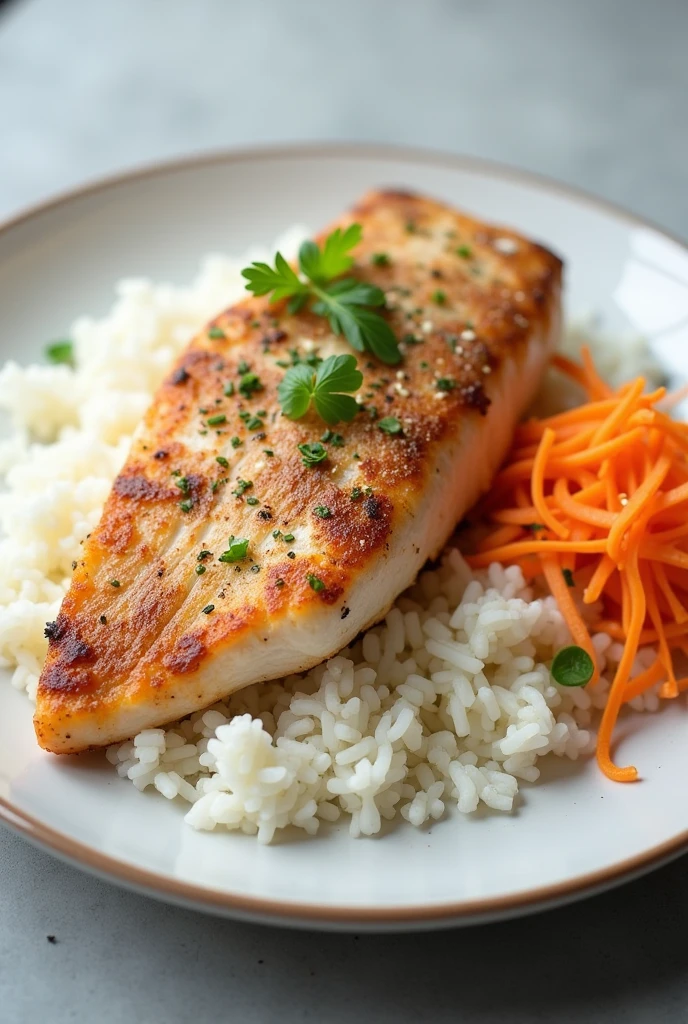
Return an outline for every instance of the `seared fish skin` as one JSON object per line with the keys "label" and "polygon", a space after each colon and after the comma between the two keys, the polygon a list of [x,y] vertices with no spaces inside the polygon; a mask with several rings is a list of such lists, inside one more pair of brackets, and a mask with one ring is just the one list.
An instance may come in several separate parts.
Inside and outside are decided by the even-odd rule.
{"label": "seared fish skin", "polygon": [[[41,747],[62,754],[109,744],[198,710],[248,684],[305,670],[339,651],[362,629],[380,619],[426,561],[439,553],[456,523],[486,489],[507,450],[516,421],[532,397],[560,328],[561,263],[553,254],[510,231],[494,228],[420,196],[389,191],[368,193],[338,225],[359,221],[364,230],[351,275],[380,286],[387,293],[389,321],[401,341],[404,362],[393,368],[358,353],[364,408],[351,424],[339,423],[333,440],[313,410],[296,423],[282,417],[276,388],[292,358],[353,352],[344,339],[333,336],[326,321],[306,311],[290,316],[284,305],[250,297],[220,315],[193,340],[159,390],[134,439],[128,461],[115,481],[98,527],[87,540],[56,623],[48,623],[49,650],[38,688],[35,727]],[[305,468],[297,445],[325,436],[327,460]],[[250,541],[245,559],[232,563],[219,560],[231,535]],[[389,435],[378,427],[381,417],[397,417],[404,432]],[[258,388],[239,387],[248,367],[259,379]]]}

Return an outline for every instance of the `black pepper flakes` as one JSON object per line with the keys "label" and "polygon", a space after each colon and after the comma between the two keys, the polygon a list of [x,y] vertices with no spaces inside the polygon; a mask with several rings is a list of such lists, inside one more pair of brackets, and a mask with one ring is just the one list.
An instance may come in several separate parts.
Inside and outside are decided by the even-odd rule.
{"label": "black pepper flakes", "polygon": [[381,507],[379,500],[372,496],[369,496],[363,503],[363,508],[368,518],[375,520],[379,518]]}
{"label": "black pepper flakes", "polygon": [[488,408],[491,403],[490,399],[486,394],[484,388],[479,384],[472,384],[465,387],[461,390],[461,395],[465,403],[469,406],[477,409],[481,415],[486,415]]}

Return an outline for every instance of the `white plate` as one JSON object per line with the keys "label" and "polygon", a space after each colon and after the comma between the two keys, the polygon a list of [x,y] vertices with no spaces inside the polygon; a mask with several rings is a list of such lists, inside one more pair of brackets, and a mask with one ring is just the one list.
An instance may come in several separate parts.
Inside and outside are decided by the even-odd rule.
{"label": "white plate", "polygon": [[[180,808],[118,779],[102,756],[57,759],[36,748],[27,698],[3,684],[0,688],[0,817],[27,837],[83,867],[165,898],[236,916],[333,928],[418,928],[507,916],[567,900],[633,876],[688,848],[688,808],[679,780],[688,774],[687,718],[683,700],[660,714],[624,718],[619,758],[639,765],[644,781],[632,786],[615,785],[599,775],[594,763],[552,764],[541,784],[523,788],[521,805],[513,816],[486,815],[463,821],[458,814],[421,832],[404,825],[377,839],[351,840],[345,826],[327,828],[315,840],[292,835],[265,849],[241,834],[196,834],[184,825]],[[395,185],[424,191],[492,220],[510,224],[556,249],[566,260],[569,311],[600,310],[609,328],[636,328],[649,336],[671,370],[685,369],[688,346],[688,251],[678,242],[621,211],[547,181],[471,160],[384,148],[317,146],[235,153],[161,167],[101,184],[28,213],[0,231],[0,358],[31,359],[80,312],[104,313],[118,277],[140,275],[182,283],[191,277],[202,254],[210,250],[239,253],[255,242],[267,243],[294,221],[320,226],[370,186]]]}

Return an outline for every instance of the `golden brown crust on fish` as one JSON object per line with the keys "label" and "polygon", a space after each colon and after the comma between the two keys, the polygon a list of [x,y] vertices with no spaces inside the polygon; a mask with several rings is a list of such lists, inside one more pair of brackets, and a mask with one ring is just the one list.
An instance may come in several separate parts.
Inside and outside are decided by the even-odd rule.
{"label": "golden brown crust on fish", "polygon": [[[225,311],[196,337],[164,381],[136,436],[127,463],[116,480],[99,525],[87,541],[57,622],[48,626],[49,652],[39,686],[35,724],[39,743],[50,751],[69,752],[113,742],[201,707],[245,684],[304,669],[332,654],[388,608],[426,559],[440,551],[453,525],[487,485],[508,444],[516,418],[530,397],[559,326],[560,260],[541,247],[416,195],[390,191],[368,193],[339,224],[357,221],[364,227],[352,275],[380,286],[386,292],[389,321],[400,340],[404,359],[397,369],[360,354],[363,408],[352,424],[339,424],[325,443],[328,459],[306,469],[297,445],[329,436],[313,410],[296,423],[282,417],[275,389],[292,359],[351,351],[322,318],[305,311],[291,316],[282,305],[251,297]],[[218,560],[232,536],[249,539],[247,558],[233,565]],[[246,365],[261,379],[258,390],[239,392]],[[389,436],[378,428],[380,417],[398,418],[403,433]]]}

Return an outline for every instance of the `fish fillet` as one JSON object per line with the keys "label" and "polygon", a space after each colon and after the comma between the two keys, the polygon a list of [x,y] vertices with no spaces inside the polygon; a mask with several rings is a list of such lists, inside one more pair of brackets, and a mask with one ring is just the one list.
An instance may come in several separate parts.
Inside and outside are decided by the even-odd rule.
{"label": "fish fillet", "polygon": [[[553,254],[511,231],[494,228],[429,199],[395,190],[369,192],[338,224],[361,223],[363,231],[351,275],[381,286],[387,297],[387,316],[401,343],[404,361],[394,369],[360,354],[362,413],[333,429],[341,436],[325,441],[329,458],[307,469],[296,446],[319,440],[326,427],[313,411],[295,423],[282,416],[275,389],[290,361],[353,351],[322,319],[305,310],[291,316],[283,305],[252,296],[222,313],[191,342],[160,388],[135,437],[127,463],[115,481],[97,529],[87,539],[56,623],[48,623],[49,650],[38,688],[34,728],[41,747],[63,754],[112,743],[198,710],[248,684],[305,670],[341,650],[363,629],[381,618],[426,562],[439,553],[457,522],[485,491],[508,448],[516,421],[532,398],[560,329],[561,262]],[[218,561],[231,535],[250,540],[246,557],[234,564]],[[262,387],[245,397],[237,387],[248,365]],[[404,430],[392,436],[378,428],[381,417],[397,417]]]}

